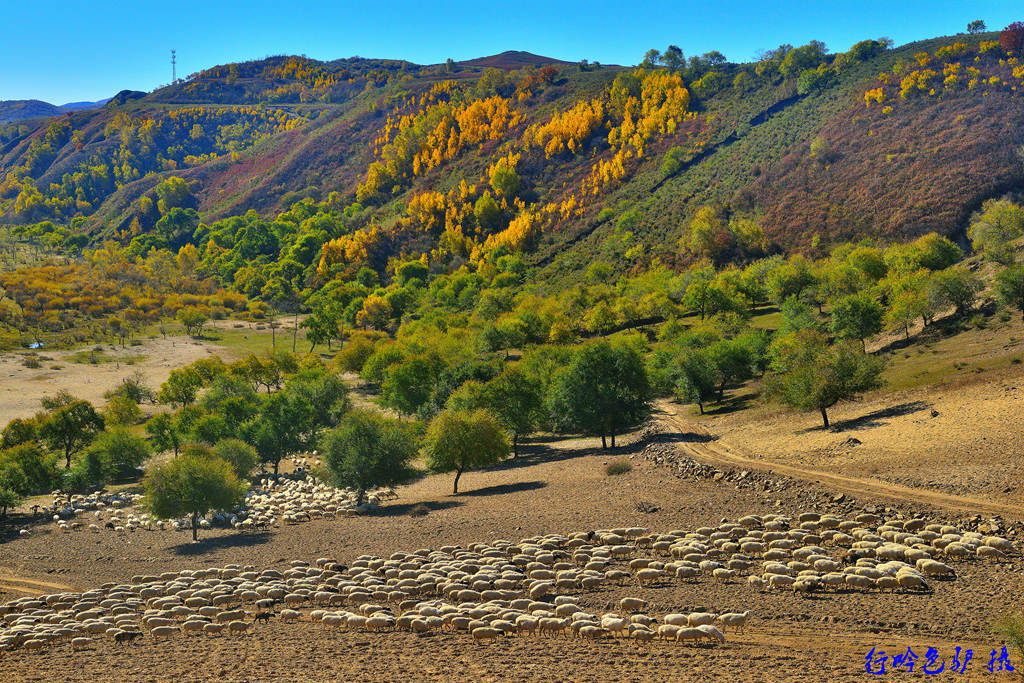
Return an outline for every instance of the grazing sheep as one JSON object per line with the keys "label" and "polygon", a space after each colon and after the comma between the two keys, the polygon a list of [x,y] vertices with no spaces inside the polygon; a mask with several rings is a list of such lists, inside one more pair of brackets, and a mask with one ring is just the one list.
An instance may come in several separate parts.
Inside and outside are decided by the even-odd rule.
{"label": "grazing sheep", "polygon": [[[169,638],[181,632],[180,628],[175,626],[158,626],[150,630],[155,639],[164,639]],[[123,634],[118,634],[115,638],[120,636]]]}
{"label": "grazing sheep", "polygon": [[619,602],[619,607],[622,609],[636,612],[644,610],[649,603],[645,600],[640,598],[630,597],[622,597]]}
{"label": "grazing sheep", "polygon": [[681,628],[679,625],[671,624],[662,624],[657,631],[659,637],[663,639],[676,639],[677,635]]}
{"label": "grazing sheep", "polygon": [[71,640],[72,650],[77,651],[84,649],[88,647],[94,642],[93,639],[86,637],[76,637]]}
{"label": "grazing sheep", "polygon": [[256,623],[258,621],[265,624],[269,623],[270,619],[276,614],[272,612],[260,612],[256,614],[253,619],[253,623]]}
{"label": "grazing sheep", "polygon": [[687,625],[688,619],[688,615],[676,613],[672,613],[664,616],[662,621],[666,624],[678,626],[683,626]]}
{"label": "grazing sheep", "polygon": [[656,569],[646,568],[637,571],[635,575],[638,585],[643,585],[647,583],[655,583],[661,579],[663,575],[663,571]]}
{"label": "grazing sheep", "polygon": [[500,631],[496,629],[488,627],[479,627],[472,630],[471,634],[475,642],[480,643],[487,640],[494,641],[500,635]]}
{"label": "grazing sheep", "polygon": [[210,635],[222,635],[224,628],[224,624],[208,623],[202,627],[203,633]]}
{"label": "grazing sheep", "polygon": [[695,628],[676,628],[674,635],[675,640],[678,642],[685,642],[690,641],[695,642],[705,637],[705,634],[700,629],[693,627]]}
{"label": "grazing sheep", "polygon": [[698,631],[700,631],[706,639],[712,642],[725,643],[725,636],[721,631],[712,625],[708,624],[703,624],[696,627]]}
{"label": "grazing sheep", "polygon": [[712,624],[718,616],[717,614],[702,612],[688,614],[687,625],[693,627]]}
{"label": "grazing sheep", "polygon": [[726,613],[719,616],[718,620],[722,625],[722,630],[726,631],[728,627],[732,627],[738,632],[742,632],[751,613],[749,609],[741,613]]}
{"label": "grazing sheep", "polygon": [[[141,633],[137,631],[124,631],[115,635],[114,639],[116,644],[128,644],[137,638],[141,637]],[[163,628],[172,628],[170,627],[160,627]],[[155,634],[155,629],[154,630],[154,636]]]}

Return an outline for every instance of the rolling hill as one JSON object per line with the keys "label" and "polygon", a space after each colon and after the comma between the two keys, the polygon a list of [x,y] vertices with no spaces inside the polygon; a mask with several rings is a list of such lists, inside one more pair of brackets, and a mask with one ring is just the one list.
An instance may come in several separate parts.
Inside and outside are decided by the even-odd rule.
{"label": "rolling hill", "polygon": [[[0,221],[19,223],[51,220],[98,237],[150,230],[164,212],[153,206],[161,183],[180,177],[188,186],[187,206],[206,222],[255,211],[270,218],[300,200],[359,206],[357,231],[387,230],[389,253],[430,249],[443,234],[454,234],[488,248],[503,244],[526,251],[554,274],[576,272],[596,254],[626,270],[652,261],[707,256],[720,261],[868,236],[897,240],[933,231],[957,237],[966,217],[986,199],[1024,187],[1024,71],[992,34],[938,38],[895,48],[869,39],[840,55],[827,54],[819,44],[775,50],[758,63],[734,64],[710,57],[629,67],[575,64],[515,51],[462,62],[422,66],[399,60],[350,58],[326,62],[287,56],[212,67],[178,83],[135,98],[119,97],[101,109],[74,112],[31,125],[0,126]],[[501,190],[494,177],[511,172],[517,188]]]}

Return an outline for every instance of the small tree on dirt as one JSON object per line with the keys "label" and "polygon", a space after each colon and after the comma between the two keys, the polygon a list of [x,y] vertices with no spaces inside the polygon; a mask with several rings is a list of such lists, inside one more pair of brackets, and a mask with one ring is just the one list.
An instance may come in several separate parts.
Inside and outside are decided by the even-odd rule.
{"label": "small tree on dirt", "polygon": [[188,335],[194,338],[200,338],[202,334],[202,330],[208,319],[207,315],[197,308],[191,307],[178,310],[177,319],[182,325]]}
{"label": "small tree on dirt", "polygon": [[23,498],[10,488],[0,484],[0,519],[6,519],[8,509],[16,507]]}
{"label": "small tree on dirt", "polygon": [[193,541],[197,541],[198,522],[200,516],[211,510],[229,510],[241,503],[247,486],[238,480],[228,463],[219,458],[185,453],[163,464],[155,466],[147,473],[144,483],[146,505],[155,516],[164,519],[188,515],[191,519]]}
{"label": "small tree on dirt", "polygon": [[850,400],[864,392],[879,388],[882,384],[880,376],[886,361],[861,352],[849,343],[840,342],[831,347],[823,334],[812,331],[802,331],[779,340],[773,350],[772,374],[768,377],[768,392],[797,410],[820,410],[825,429],[829,427],[827,409],[842,400]]}
{"label": "small tree on dirt", "polygon": [[1024,319],[1024,265],[1015,265],[1007,268],[996,275],[995,280],[996,290],[1001,301],[1006,305],[1020,310]]}
{"label": "small tree on dirt", "polygon": [[512,436],[513,457],[518,457],[518,443],[521,437],[528,434],[534,430],[543,404],[539,382],[534,381],[517,368],[508,368],[497,377],[482,386],[481,397],[485,407]]}
{"label": "small tree on dirt", "polygon": [[163,413],[154,416],[145,423],[145,431],[150,435],[153,446],[157,452],[172,450],[177,457],[183,438],[183,432],[177,418],[170,414]]}
{"label": "small tree on dirt", "polygon": [[103,419],[88,401],[78,400],[58,408],[47,416],[40,426],[39,435],[46,440],[50,448],[63,454],[66,462],[65,468],[70,469],[72,455],[91,443],[104,426]]}
{"label": "small tree on dirt", "polygon": [[639,353],[627,344],[600,340],[584,346],[575,353],[569,366],[558,371],[549,389],[548,407],[556,423],[565,429],[601,436],[603,448],[607,448],[606,437],[611,435],[611,446],[615,448],[615,436],[619,430],[640,420],[647,406],[649,384],[644,363]]}
{"label": "small tree on dirt", "polygon": [[704,404],[712,400],[716,394],[716,387],[720,377],[717,366],[704,350],[691,350],[682,354],[678,359],[677,378],[674,389],[677,399],[689,403],[696,403],[702,415],[704,414]]}
{"label": "small tree on dirt", "polygon": [[458,494],[458,481],[464,471],[491,466],[509,456],[510,446],[507,435],[493,417],[484,410],[478,410],[473,412],[445,409],[436,416],[428,428],[424,448],[428,469],[435,473],[456,472],[452,494]]}
{"label": "small tree on dirt", "polygon": [[161,386],[158,396],[158,400],[163,403],[181,407],[193,403],[203,383],[201,375],[190,366],[171,370],[167,380]]}
{"label": "small tree on dirt", "polygon": [[399,485],[410,480],[416,474],[410,464],[417,454],[417,446],[414,438],[400,421],[357,409],[346,414],[337,427],[326,434],[323,448],[325,464],[334,482],[340,486],[350,487],[357,491],[357,505],[362,503],[366,491],[374,487]]}
{"label": "small tree on dirt", "polygon": [[946,270],[934,273],[929,279],[925,287],[926,295],[932,307],[938,310],[951,306],[956,308],[955,315],[961,318],[965,317],[973,308],[977,300],[978,295],[984,288],[984,283],[976,276],[963,268],[951,268]]}

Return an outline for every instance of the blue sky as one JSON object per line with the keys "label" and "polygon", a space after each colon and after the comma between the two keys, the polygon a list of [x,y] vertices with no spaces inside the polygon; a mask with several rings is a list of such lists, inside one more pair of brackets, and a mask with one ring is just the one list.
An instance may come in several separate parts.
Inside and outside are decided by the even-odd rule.
{"label": "blue sky", "polygon": [[758,49],[822,39],[833,52],[843,51],[859,39],[889,36],[898,43],[964,31],[968,20],[984,19],[992,31],[1024,17],[1024,2],[999,0],[974,2],[864,1],[775,2],[739,0],[691,2],[627,2],[589,1],[447,2],[334,2],[235,0],[196,2],[189,0],[110,2],[99,0],[36,0],[6,3],[0,25],[0,99],[40,99],[56,103],[104,98],[124,89],[150,90],[170,80],[170,48],[177,49],[179,77],[221,63],[281,54],[302,54],[322,60],[351,56],[401,58],[420,63],[436,63],[450,57],[458,61],[516,48],[571,61],[586,59],[611,64],[636,64],[648,48],[677,44],[687,56],[717,49],[733,61],[749,61]]}

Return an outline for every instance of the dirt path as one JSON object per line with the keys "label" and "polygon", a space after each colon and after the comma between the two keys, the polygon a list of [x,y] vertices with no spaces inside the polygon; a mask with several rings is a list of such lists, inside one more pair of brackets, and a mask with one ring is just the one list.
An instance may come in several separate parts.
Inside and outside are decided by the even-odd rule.
{"label": "dirt path", "polygon": [[846,476],[820,469],[792,465],[742,454],[737,447],[724,443],[702,427],[680,416],[676,405],[666,401],[657,401],[655,415],[660,421],[683,434],[695,434],[706,437],[707,441],[683,441],[677,445],[696,460],[716,465],[771,471],[824,485],[846,494],[880,496],[902,501],[914,501],[941,509],[959,512],[997,514],[1024,520],[1024,506],[997,502],[974,497],[953,495],[943,492],[902,486],[871,479]]}
{"label": "dirt path", "polygon": [[34,580],[17,576],[4,569],[0,568],[0,593],[7,592],[12,592],[33,595],[57,591],[69,591],[74,590],[72,586],[66,584]]}

